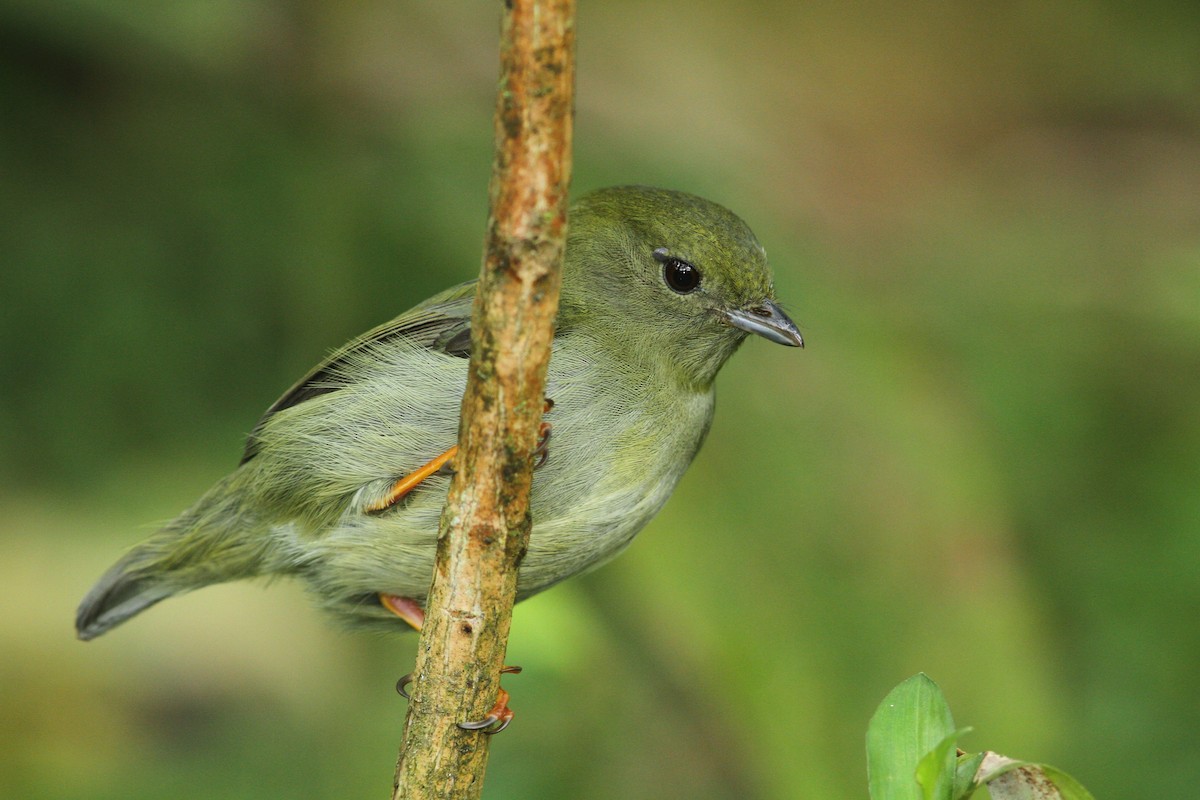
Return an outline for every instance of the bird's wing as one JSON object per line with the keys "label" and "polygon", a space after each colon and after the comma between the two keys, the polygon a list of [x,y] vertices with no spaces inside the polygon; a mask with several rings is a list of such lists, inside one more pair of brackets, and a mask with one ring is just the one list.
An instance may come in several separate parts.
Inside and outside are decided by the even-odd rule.
{"label": "bird's wing", "polygon": [[432,297],[398,317],[362,335],[331,354],[288,390],[265,412],[248,437],[240,464],[246,463],[258,453],[258,435],[271,417],[282,410],[295,406],[313,397],[335,391],[339,388],[338,374],[351,358],[365,349],[402,337],[429,349],[466,359],[470,352],[470,316],[476,285],[474,280],[453,287]]}

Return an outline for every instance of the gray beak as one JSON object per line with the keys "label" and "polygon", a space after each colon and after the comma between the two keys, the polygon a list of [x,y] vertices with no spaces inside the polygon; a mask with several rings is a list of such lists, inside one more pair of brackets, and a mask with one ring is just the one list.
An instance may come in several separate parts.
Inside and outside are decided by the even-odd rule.
{"label": "gray beak", "polygon": [[765,300],[760,303],[743,309],[736,309],[725,312],[728,322],[734,326],[751,333],[759,335],[773,342],[788,346],[804,347],[803,339],[795,324],[777,304],[770,300]]}

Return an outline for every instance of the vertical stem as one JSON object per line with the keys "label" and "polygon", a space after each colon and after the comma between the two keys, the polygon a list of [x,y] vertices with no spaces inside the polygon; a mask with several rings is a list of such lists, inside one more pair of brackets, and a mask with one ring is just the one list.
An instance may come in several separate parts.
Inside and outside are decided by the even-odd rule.
{"label": "vertical stem", "polygon": [[485,254],[472,317],[472,354],[462,412],[457,469],[442,518],[435,570],[417,656],[412,695],[395,777],[393,798],[475,798],[481,793],[488,752],[488,735],[458,728],[456,723],[484,717],[496,700],[516,589],[517,567],[527,545],[531,521],[528,505],[532,466],[558,299],[571,166],[574,60],[574,0],[507,0],[501,27],[501,66],[495,118],[495,153]]}

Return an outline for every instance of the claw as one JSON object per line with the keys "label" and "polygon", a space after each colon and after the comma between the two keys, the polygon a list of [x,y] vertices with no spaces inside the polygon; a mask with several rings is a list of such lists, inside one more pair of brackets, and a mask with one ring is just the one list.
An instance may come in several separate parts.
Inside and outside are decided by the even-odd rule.
{"label": "claw", "polygon": [[503,730],[511,723],[514,713],[508,706],[509,693],[501,688],[498,693],[496,704],[486,717],[480,720],[458,723],[458,727],[465,730],[477,730],[489,735],[493,735]]}
{"label": "claw", "polygon": [[[465,730],[476,730],[488,735],[493,735],[505,729],[511,722],[515,713],[508,707],[509,693],[501,687],[498,692],[496,703],[486,716],[480,720],[458,723],[458,727]],[[500,669],[500,674],[519,674],[523,669],[519,666],[505,666]]]}
{"label": "claw", "polygon": [[542,422],[539,426],[539,438],[534,452],[535,460],[533,468],[537,469],[544,465],[548,458],[548,445],[551,434],[551,427],[550,423]]}
{"label": "claw", "polygon": [[[548,458],[548,444],[551,432],[551,427],[550,423],[544,421],[539,424],[538,441],[533,455],[535,460],[532,468],[537,469],[544,465]],[[548,397],[544,397],[543,414],[549,413],[554,407],[554,401]]]}
{"label": "claw", "polygon": [[493,735],[505,729],[510,723],[515,713],[507,705],[510,694],[505,690],[501,689],[498,694],[496,704],[486,717],[480,720],[458,723],[458,727],[465,730],[477,730],[489,735]]}
{"label": "claw", "polygon": [[[458,727],[465,730],[479,731],[487,735],[493,735],[500,732],[508,727],[515,715],[508,705],[510,694],[502,688],[498,691],[496,703],[486,716],[480,720],[458,723]],[[407,700],[411,700],[408,688],[414,681],[413,673],[409,673],[400,678],[396,685],[397,692]],[[518,666],[506,666],[501,668],[500,674],[516,674],[521,672],[522,668]]]}

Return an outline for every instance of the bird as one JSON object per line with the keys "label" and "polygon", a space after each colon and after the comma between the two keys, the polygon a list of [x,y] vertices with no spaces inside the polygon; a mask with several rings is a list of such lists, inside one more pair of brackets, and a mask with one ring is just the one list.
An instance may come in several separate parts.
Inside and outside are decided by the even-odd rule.
{"label": "bird", "polygon": [[[189,508],[121,557],[83,598],[76,615],[77,636],[92,640],[164,599],[211,584],[247,578],[289,576],[302,580],[318,605],[349,626],[389,630],[419,629],[433,569],[440,515],[452,472],[470,349],[474,281],[451,287],[333,352],[272,404],[248,436],[240,463]],[[750,334],[793,348],[805,344],[795,324],[777,302],[764,249],[745,222],[717,203],[683,192],[640,186],[617,186],[585,194],[569,210],[560,299],[546,382],[546,410],[531,489],[532,532],[518,572],[518,602],[616,557],[663,506],[700,448],[714,416],[714,379],[725,362]]]}

